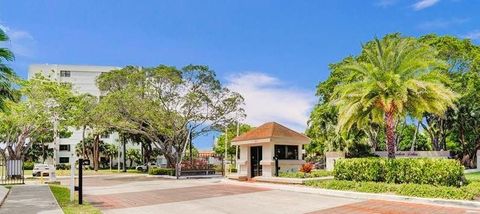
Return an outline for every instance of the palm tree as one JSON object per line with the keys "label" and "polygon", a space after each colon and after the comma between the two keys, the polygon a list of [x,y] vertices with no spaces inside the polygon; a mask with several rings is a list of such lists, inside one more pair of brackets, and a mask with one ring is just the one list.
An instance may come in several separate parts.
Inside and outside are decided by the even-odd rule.
{"label": "palm tree", "polygon": [[[13,61],[14,59],[14,55],[9,49],[5,48],[0,48],[0,110],[5,110],[6,106],[5,104],[5,100],[13,100],[14,98],[12,86],[12,79],[15,75],[15,74],[12,69],[5,64],[6,61]],[[5,32],[0,28],[0,42],[5,42],[9,40],[9,39]]]}
{"label": "palm tree", "polygon": [[107,144],[104,153],[109,158],[109,162],[110,170],[112,170],[112,161],[114,157],[118,156],[118,151],[119,149],[117,145],[111,144]]}
{"label": "palm tree", "polygon": [[388,158],[395,158],[395,126],[397,119],[409,116],[421,119],[425,112],[438,115],[442,115],[452,105],[457,95],[444,85],[449,81],[447,77],[441,73],[446,67],[446,63],[436,57],[436,52],[425,45],[418,43],[416,39],[402,37],[398,34],[384,36],[381,40],[377,39],[364,45],[363,50],[360,56],[341,65],[339,69],[349,74],[348,82],[335,88],[332,103],[338,107],[339,113],[337,131],[344,131],[350,129],[354,124],[358,127],[365,127],[371,122],[380,124],[384,123],[386,129]]}

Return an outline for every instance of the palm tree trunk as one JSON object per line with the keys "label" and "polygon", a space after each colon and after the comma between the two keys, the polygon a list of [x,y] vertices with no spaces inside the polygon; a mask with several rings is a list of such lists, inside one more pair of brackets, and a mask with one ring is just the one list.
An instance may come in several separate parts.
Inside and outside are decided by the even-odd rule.
{"label": "palm tree trunk", "polygon": [[393,110],[385,113],[386,127],[387,144],[388,158],[395,158],[395,122]]}
{"label": "palm tree trunk", "polygon": [[417,124],[413,138],[412,144],[410,150],[412,153],[415,149],[415,146],[417,138],[417,134],[419,130],[420,122],[419,120],[417,123]]}

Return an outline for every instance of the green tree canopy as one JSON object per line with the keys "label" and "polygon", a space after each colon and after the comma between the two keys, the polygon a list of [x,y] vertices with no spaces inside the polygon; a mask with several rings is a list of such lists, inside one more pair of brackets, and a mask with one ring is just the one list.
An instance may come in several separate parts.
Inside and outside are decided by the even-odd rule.
{"label": "green tree canopy", "polygon": [[141,68],[129,66],[122,69],[102,74],[97,81],[98,86],[105,95],[102,99],[96,111],[106,119],[105,124],[109,127],[126,133],[142,135],[160,149],[172,167],[178,164],[185,148],[189,131],[195,137],[229,123],[233,120],[235,115],[242,112],[241,106],[243,99],[240,95],[227,89],[216,78],[215,73],[206,66],[189,65],[179,69],[168,66],[161,65],[153,68]]}

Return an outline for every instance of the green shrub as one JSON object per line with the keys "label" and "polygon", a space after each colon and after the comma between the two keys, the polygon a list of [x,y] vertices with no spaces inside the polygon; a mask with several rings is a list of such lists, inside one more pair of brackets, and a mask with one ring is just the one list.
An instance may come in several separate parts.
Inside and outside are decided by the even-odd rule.
{"label": "green shrub", "polygon": [[356,158],[352,159],[341,159],[336,162],[334,172],[335,179],[341,180],[362,181],[368,181],[394,183],[405,183],[426,184],[452,186],[461,186],[464,176],[463,172],[464,168],[458,161],[449,159],[417,158],[402,158],[396,159],[374,158]]}
{"label": "green shrub", "polygon": [[167,175],[174,176],[175,174],[175,169],[169,168],[158,168],[150,167],[148,173],[148,174],[153,175]]}
{"label": "green shrub", "polygon": [[70,164],[66,164],[62,163],[61,164],[57,164],[56,166],[56,170],[69,170],[71,169],[71,165]]}
{"label": "green shrub", "polygon": [[467,200],[472,200],[480,196],[480,182],[473,182],[465,186],[460,187],[444,186],[437,186],[425,184],[397,184],[381,182],[364,182],[340,180],[325,180],[321,181],[307,181],[304,185],[327,189],[342,190],[373,193],[388,193],[407,196],[417,197],[450,199]]}
{"label": "green shrub", "polygon": [[33,170],[34,166],[34,163],[29,161],[27,161],[23,163],[23,169],[26,170]]}

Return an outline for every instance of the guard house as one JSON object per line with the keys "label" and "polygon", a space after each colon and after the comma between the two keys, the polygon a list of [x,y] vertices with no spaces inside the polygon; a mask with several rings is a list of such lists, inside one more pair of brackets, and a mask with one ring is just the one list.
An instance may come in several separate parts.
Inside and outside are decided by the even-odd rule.
{"label": "guard house", "polygon": [[279,172],[294,171],[298,171],[301,165],[306,162],[302,159],[302,146],[309,143],[310,139],[306,136],[288,128],[275,122],[270,122],[262,125],[233,139],[232,141],[232,145],[239,145],[239,157],[237,157],[238,173],[238,178],[252,178],[257,176],[270,177],[275,176],[275,163],[274,156],[278,157]]}

